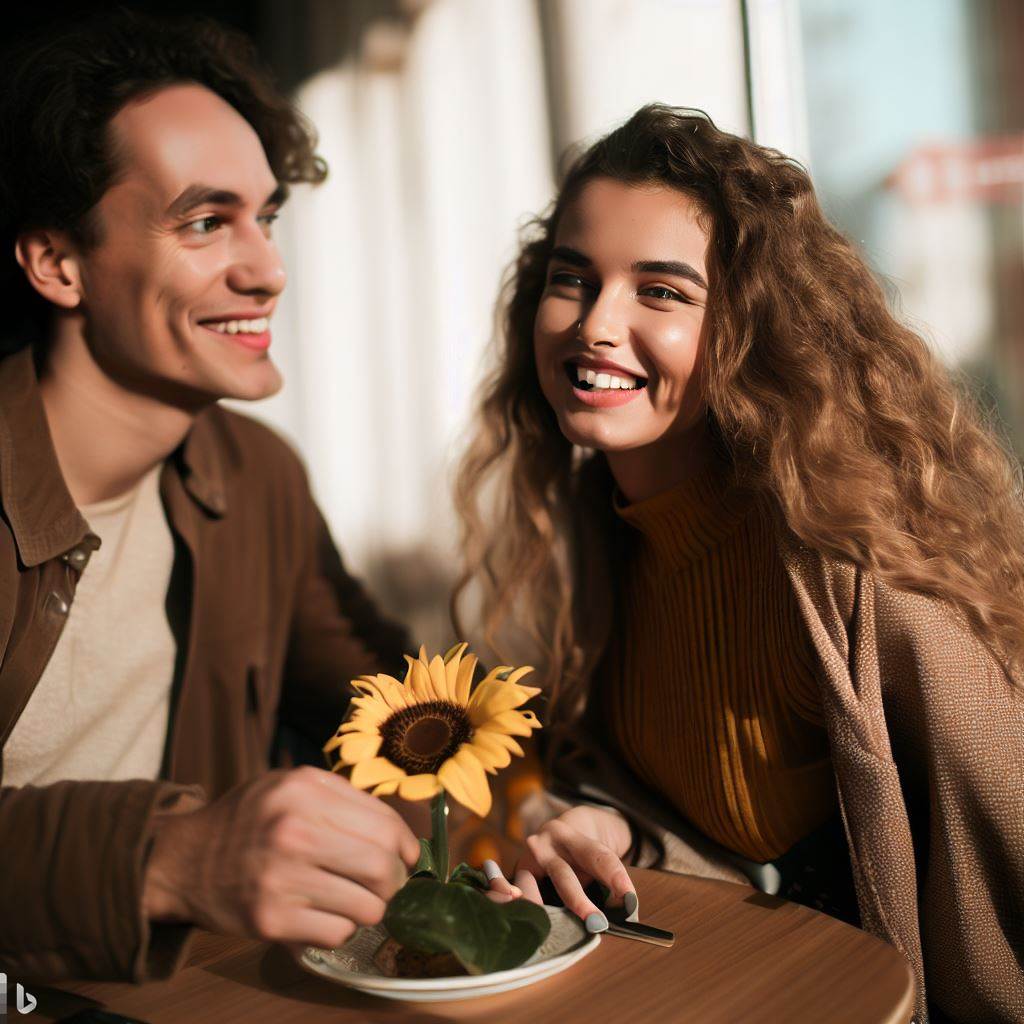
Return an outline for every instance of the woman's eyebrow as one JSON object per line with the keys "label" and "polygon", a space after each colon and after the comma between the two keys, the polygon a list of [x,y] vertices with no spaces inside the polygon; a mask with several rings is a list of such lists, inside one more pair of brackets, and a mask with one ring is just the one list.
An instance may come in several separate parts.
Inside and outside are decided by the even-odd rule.
{"label": "woman's eyebrow", "polygon": [[660,260],[656,261],[637,261],[632,266],[633,273],[663,273],[688,279],[705,289],[709,288],[702,275],[693,267],[687,263],[679,261],[669,261]]}
{"label": "woman's eyebrow", "polygon": [[557,246],[551,251],[550,260],[557,260],[579,268],[589,268],[592,264],[592,260],[577,250],[566,246]]}

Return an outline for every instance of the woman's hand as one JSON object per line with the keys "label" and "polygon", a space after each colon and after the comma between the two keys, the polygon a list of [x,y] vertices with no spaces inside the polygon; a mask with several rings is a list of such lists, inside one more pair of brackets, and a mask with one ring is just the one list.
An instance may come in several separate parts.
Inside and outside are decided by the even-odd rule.
{"label": "woman's hand", "polygon": [[633,884],[621,860],[631,845],[629,825],[619,813],[608,809],[583,805],[572,808],[546,823],[526,840],[526,850],[516,864],[511,885],[493,862],[485,862],[484,869],[489,878],[491,897],[501,901],[522,896],[538,904],[542,902],[537,880],[546,877],[550,879],[566,907],[585,921],[589,931],[602,931],[608,926],[605,916],[584,892],[584,886],[595,879],[610,890],[609,905],[628,903],[630,912],[635,908],[635,894]]}

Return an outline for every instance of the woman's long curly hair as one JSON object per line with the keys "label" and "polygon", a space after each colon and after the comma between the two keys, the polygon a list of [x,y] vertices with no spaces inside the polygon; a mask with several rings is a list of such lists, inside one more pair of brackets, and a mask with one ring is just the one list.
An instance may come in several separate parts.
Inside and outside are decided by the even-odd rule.
{"label": "woman's long curly hair", "polygon": [[465,569],[451,601],[454,621],[470,584],[478,586],[483,637],[499,654],[511,623],[540,647],[552,715],[575,713],[607,639],[614,598],[607,557],[583,558],[585,552],[606,552],[613,527],[610,474],[604,457],[572,449],[541,390],[533,356],[534,323],[560,218],[585,184],[597,178],[672,188],[695,200],[708,236],[709,295],[701,344],[706,347],[702,382],[711,430],[731,462],[736,480],[753,489],[798,539],[815,550],[862,567],[891,586],[944,600],[1011,667],[1024,656],[1024,519],[1019,464],[921,339],[889,312],[884,291],[850,243],[826,221],[805,169],[781,154],[720,130],[703,113],[651,104],[579,155],[569,167],[551,212],[533,223],[502,292],[497,365],[484,385],[477,429],[458,473],[455,501],[462,523]]}

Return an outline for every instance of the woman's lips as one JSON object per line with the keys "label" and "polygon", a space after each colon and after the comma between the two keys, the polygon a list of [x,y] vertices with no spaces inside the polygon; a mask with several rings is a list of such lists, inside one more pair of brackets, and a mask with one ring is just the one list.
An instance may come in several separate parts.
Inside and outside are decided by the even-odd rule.
{"label": "woman's lips", "polygon": [[639,396],[644,389],[640,388],[631,389],[585,390],[573,385],[572,392],[575,398],[582,403],[595,408],[606,408],[622,406],[632,401]]}

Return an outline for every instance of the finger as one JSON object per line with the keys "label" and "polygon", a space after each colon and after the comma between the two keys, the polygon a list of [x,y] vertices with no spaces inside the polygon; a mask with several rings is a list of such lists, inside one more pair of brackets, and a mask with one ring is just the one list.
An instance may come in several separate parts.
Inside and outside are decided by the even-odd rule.
{"label": "finger", "polygon": [[291,948],[311,946],[323,949],[333,949],[344,944],[354,933],[357,927],[355,923],[343,917],[310,908],[294,908],[286,912],[280,912],[266,922],[258,936],[261,940],[283,943]]}
{"label": "finger", "polygon": [[484,860],[482,867],[483,872],[488,881],[488,887],[490,892],[513,898],[517,898],[523,894],[506,879],[497,863],[492,860]]}
{"label": "finger", "polygon": [[315,865],[338,876],[352,880],[385,901],[389,900],[406,881],[409,875],[406,866],[396,855],[387,852],[368,840],[348,834],[334,836],[330,842],[325,842],[318,847],[312,858]]}
{"label": "finger", "polygon": [[[411,868],[418,860],[420,849],[418,840],[398,812],[370,794],[353,786],[348,780],[332,772],[310,766],[306,766],[290,774],[303,773],[303,777],[327,790],[328,799],[316,801],[316,807],[327,819],[331,825],[342,830],[378,839],[395,847],[402,858]],[[379,818],[385,819],[386,826],[380,825]]]}
{"label": "finger", "polygon": [[387,905],[381,897],[348,878],[313,868],[297,871],[291,886],[293,892],[311,908],[345,917],[362,926],[371,926],[380,922],[384,915]]}
{"label": "finger", "polygon": [[521,893],[515,895],[491,891],[487,891],[485,894],[492,902],[500,904],[507,903],[523,897]]}
{"label": "finger", "polygon": [[610,890],[609,901],[621,906],[626,893],[634,892],[634,886],[622,862],[608,846],[571,828],[552,833],[553,848],[575,866],[578,874],[596,879]]}
{"label": "finger", "polygon": [[542,900],[537,880],[531,871],[524,868],[518,868],[515,872],[514,876],[515,882],[525,898],[539,905],[542,904]]}
{"label": "finger", "polygon": [[556,856],[542,861],[542,865],[555,887],[565,906],[587,924],[588,930],[604,930],[599,926],[602,920],[606,929],[607,922],[599,908],[587,897],[574,868],[562,858]]}

